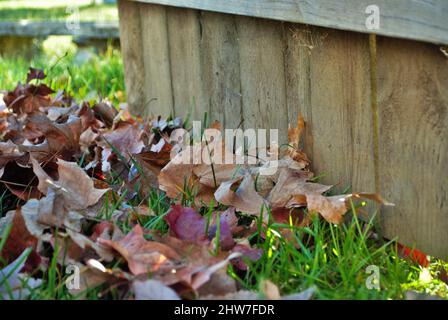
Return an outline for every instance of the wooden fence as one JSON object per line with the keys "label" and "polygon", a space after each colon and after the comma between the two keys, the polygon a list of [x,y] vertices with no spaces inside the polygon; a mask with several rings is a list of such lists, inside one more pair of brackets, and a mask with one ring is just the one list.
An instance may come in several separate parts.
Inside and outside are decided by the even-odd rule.
{"label": "wooden fence", "polygon": [[388,200],[396,204],[395,208],[383,208],[381,214],[384,234],[390,238],[398,236],[401,242],[440,257],[448,257],[448,62],[442,46],[448,44],[448,2],[441,0],[411,1],[375,1],[380,9],[381,28],[373,31],[380,36],[375,39],[367,34],[365,9],[371,1],[286,0],[155,0],[135,1],[119,0],[121,45],[124,56],[128,101],[135,112],[143,115],[174,114],[184,116],[190,110],[194,119],[201,119],[204,111],[208,111],[211,118],[220,120],[226,128],[235,128],[242,122],[244,128],[278,128],[281,140],[285,142],[288,124],[294,124],[300,111],[306,120],[305,150],[312,160],[314,172],[325,175],[323,182],[337,184],[340,191],[349,185],[355,191],[379,191]]}

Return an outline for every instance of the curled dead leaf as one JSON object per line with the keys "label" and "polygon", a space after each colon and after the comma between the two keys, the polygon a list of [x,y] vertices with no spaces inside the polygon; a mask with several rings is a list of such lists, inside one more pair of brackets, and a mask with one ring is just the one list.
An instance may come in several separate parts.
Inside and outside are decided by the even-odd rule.
{"label": "curled dead leaf", "polygon": [[59,191],[63,198],[65,207],[72,210],[83,210],[90,206],[96,204],[99,200],[109,189],[96,189],[94,186],[94,181],[87,175],[83,169],[78,166],[75,162],[70,162],[58,159],[57,163],[58,167],[58,180],[56,181],[50,178],[42,169],[38,162],[34,159],[32,159],[33,169],[39,180],[38,190],[47,195],[49,187]]}
{"label": "curled dead leaf", "polygon": [[175,291],[162,283],[161,281],[148,279],[144,281],[134,281],[132,285],[132,289],[135,295],[135,300],[180,300],[180,298]]}
{"label": "curled dead leaf", "polygon": [[217,201],[220,203],[234,207],[239,211],[249,213],[255,215],[259,215],[265,205],[265,200],[255,191],[254,182],[250,174],[243,175],[244,176],[222,183],[216,191],[214,195]]}
{"label": "curled dead leaf", "polygon": [[145,240],[143,236],[143,229],[138,225],[121,240],[117,241],[108,240],[99,238],[98,243],[114,249],[124,257],[128,263],[129,269],[134,275],[137,275],[156,271],[162,268],[164,270],[168,269],[170,270],[175,266],[175,262],[179,260],[180,258],[179,254],[168,246],[158,242]]}
{"label": "curled dead leaf", "polygon": [[27,248],[31,249],[24,264],[22,269],[29,272],[33,271],[41,264],[41,256],[37,253],[38,241],[39,241],[38,236],[31,234],[26,223],[26,221],[22,214],[22,210],[19,208],[14,211],[8,212],[6,216],[1,219],[0,224],[4,230],[9,224],[11,228],[1,253],[2,258],[6,261],[11,261],[18,258]]}

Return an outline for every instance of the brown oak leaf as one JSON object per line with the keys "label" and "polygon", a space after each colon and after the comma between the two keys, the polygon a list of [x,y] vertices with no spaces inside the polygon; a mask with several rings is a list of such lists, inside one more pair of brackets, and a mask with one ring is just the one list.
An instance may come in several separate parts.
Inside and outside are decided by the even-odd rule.
{"label": "brown oak leaf", "polygon": [[130,271],[135,275],[137,275],[156,271],[162,268],[164,270],[168,269],[171,270],[174,266],[176,261],[180,260],[180,257],[178,253],[167,245],[153,241],[147,241],[143,236],[143,230],[140,225],[136,225],[133,230],[129,233],[121,240],[115,241],[99,238],[98,243],[111,247],[121,254],[126,259]]}

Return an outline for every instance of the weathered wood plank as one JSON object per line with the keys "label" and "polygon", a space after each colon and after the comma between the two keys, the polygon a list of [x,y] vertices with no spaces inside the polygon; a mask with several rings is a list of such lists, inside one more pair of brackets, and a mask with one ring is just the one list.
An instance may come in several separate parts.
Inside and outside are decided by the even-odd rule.
{"label": "weathered wood plank", "polygon": [[384,38],[378,41],[378,81],[380,120],[380,167],[382,192],[387,199],[397,205],[392,208],[383,208],[383,224],[385,235],[391,238],[399,236],[399,241],[409,246],[416,245],[419,250],[446,259],[448,255],[448,185],[446,180],[448,169],[448,61],[435,46],[409,41],[401,41]]}
{"label": "weathered wood plank", "polygon": [[303,142],[303,146],[306,154],[311,158],[313,153],[313,142],[312,127],[313,129],[311,102],[311,96],[310,61],[311,51],[315,41],[312,27],[305,26],[297,24],[284,24],[284,37],[286,42],[285,59],[286,87],[287,104],[289,124],[296,127],[299,113],[303,116],[306,123]]}
{"label": "weathered wood plank", "polygon": [[201,31],[199,19],[199,12],[195,10],[189,10],[174,8],[167,8],[167,14],[169,46],[172,84],[174,100],[174,108],[176,116],[186,117],[190,112],[192,120],[202,120],[204,111],[209,111],[203,90],[201,70],[201,49],[200,45],[201,41]]}
{"label": "weathered wood plank", "polygon": [[[448,44],[448,0],[416,0],[412,1],[404,0],[377,0],[373,2],[369,0],[279,0],[136,0],[143,2],[220,12],[294,22],[326,27],[368,33],[372,32],[381,35],[425,41],[437,43]],[[380,28],[376,30],[367,30],[366,25],[366,8],[374,3],[380,10]]]}
{"label": "weathered wood plank", "polygon": [[143,42],[142,47],[143,51],[145,84],[143,92],[139,93],[144,96],[144,103],[142,113],[151,116],[156,116],[160,115],[166,117],[174,113],[173,98],[173,93],[171,84],[170,63],[169,59],[168,36],[166,16],[166,8],[162,6],[144,4],[140,4],[140,12],[142,40]]}
{"label": "weathered wood plank", "polygon": [[[140,15],[133,5],[122,9],[124,0],[120,0],[120,11],[123,53],[125,58],[126,82],[130,104],[142,107],[148,96],[145,92],[148,79],[154,82],[154,68],[161,74],[166,73],[167,65],[162,63],[150,67],[151,53],[143,59],[141,52],[156,48],[155,57],[167,56],[173,92],[173,105],[177,114],[184,116],[194,103],[193,118],[202,119],[204,110],[210,112],[211,118],[221,119],[227,127],[236,127],[239,119],[244,118],[244,128],[279,128],[280,142],[285,142],[288,122],[295,123],[299,110],[307,120],[306,149],[318,174],[327,173],[322,182],[337,184],[338,192],[348,186],[357,191],[374,191],[373,144],[368,39],[366,35],[259,19],[167,7],[167,50],[161,45],[151,47],[149,43],[141,43],[141,32],[163,43],[163,14],[159,14],[146,26],[140,29]],[[383,219],[384,234],[391,238],[399,236],[401,242],[442,258],[448,258],[448,214],[447,209],[448,187],[443,178],[448,170],[448,62],[436,46],[404,40],[380,38],[378,49],[378,92],[380,115],[380,154],[381,194],[388,200],[397,204],[395,208],[384,208]],[[146,81],[140,77],[144,74],[150,74]],[[446,10],[440,10],[442,15],[446,15]],[[426,4],[437,4],[430,0]]]}
{"label": "weathered wood plank", "polygon": [[131,2],[126,0],[119,0],[118,5],[120,24],[120,31],[121,49],[124,59],[125,78],[125,82],[127,94],[127,100],[130,110],[136,114],[141,114],[144,104],[143,87],[144,89],[144,61],[142,53],[141,25],[140,22],[139,7],[138,3]]}
{"label": "weathered wood plank", "polygon": [[202,58],[202,73],[204,89],[208,100],[211,120],[219,120],[225,128],[236,128],[242,123],[241,87],[238,37],[236,24],[233,16],[207,12],[202,12],[201,16],[202,34],[202,44],[201,48]]}
{"label": "weathered wood plank", "polygon": [[287,143],[288,113],[286,99],[286,79],[285,75],[283,29],[279,22],[243,17],[236,17],[238,28],[240,56],[241,83],[243,107],[244,129],[278,129],[278,138],[280,143]]}
{"label": "weathered wood plank", "polygon": [[0,21],[0,36],[34,37],[45,37],[53,35],[71,35],[79,37],[98,39],[115,39],[119,37],[119,27],[117,21],[89,22],[79,22],[79,29],[77,28],[72,29],[67,27],[67,23],[64,21]]}
{"label": "weathered wood plank", "polygon": [[334,30],[319,30],[314,37],[318,40],[311,51],[310,64],[310,87],[311,102],[313,147],[312,158],[313,168],[317,174],[325,174],[322,180],[326,183],[337,184],[336,190],[340,192],[349,187],[356,191],[374,192],[372,129],[371,120],[370,98],[369,53],[367,36],[359,34],[342,32]]}

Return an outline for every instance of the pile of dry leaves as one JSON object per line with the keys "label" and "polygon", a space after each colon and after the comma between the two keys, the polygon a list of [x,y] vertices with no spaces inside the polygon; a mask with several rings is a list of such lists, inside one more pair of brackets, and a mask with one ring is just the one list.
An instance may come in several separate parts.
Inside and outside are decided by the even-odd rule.
{"label": "pile of dry leaves", "polygon": [[[171,132],[183,126],[181,119],[155,119],[149,123],[131,116],[124,106],[118,109],[104,101],[92,106],[85,102],[78,104],[63,92],[56,93],[41,81],[46,77],[41,70],[30,69],[26,84],[18,84],[14,90],[3,95],[4,105],[0,104],[0,185],[21,201],[2,204],[13,208],[0,221],[0,235],[7,236],[1,254],[4,265],[0,272],[0,294],[5,298],[26,298],[31,288],[40,285],[52,257],[57,254],[58,267],[64,272],[66,265],[80,269],[80,287],[68,286],[75,295],[89,288],[104,284],[106,298],[108,288],[116,288],[123,298],[257,298],[255,293],[243,291],[227,273],[227,268],[246,272],[250,261],[256,261],[264,253],[249,243],[248,236],[257,231],[256,222],[241,224],[241,217],[254,216],[267,223],[269,214],[274,221],[306,226],[312,214],[320,214],[327,222],[340,223],[349,208],[347,199],[365,196],[380,201],[376,195],[354,194],[328,197],[324,195],[331,187],[309,181],[313,176],[306,155],[299,150],[299,139],[305,123],[300,119],[297,127],[288,129],[289,146],[281,155],[274,175],[260,175],[260,170],[270,166],[269,160],[259,158],[256,164],[231,164],[181,163],[186,154],[202,153],[213,141],[206,141],[182,148],[170,139]],[[155,215],[143,200],[135,205],[136,185],[144,200],[155,189],[163,190],[170,199],[170,208],[163,217],[169,228],[168,234],[142,227],[138,221]],[[108,219],[99,219],[99,213],[113,199],[120,199],[120,205],[115,207]],[[280,297],[273,285],[267,281],[265,295],[274,298]],[[288,238],[290,229],[284,228],[283,237]],[[187,195],[193,195],[193,201],[186,201]],[[221,126],[215,122],[212,127],[216,129]],[[23,278],[28,280],[26,287]]]}

